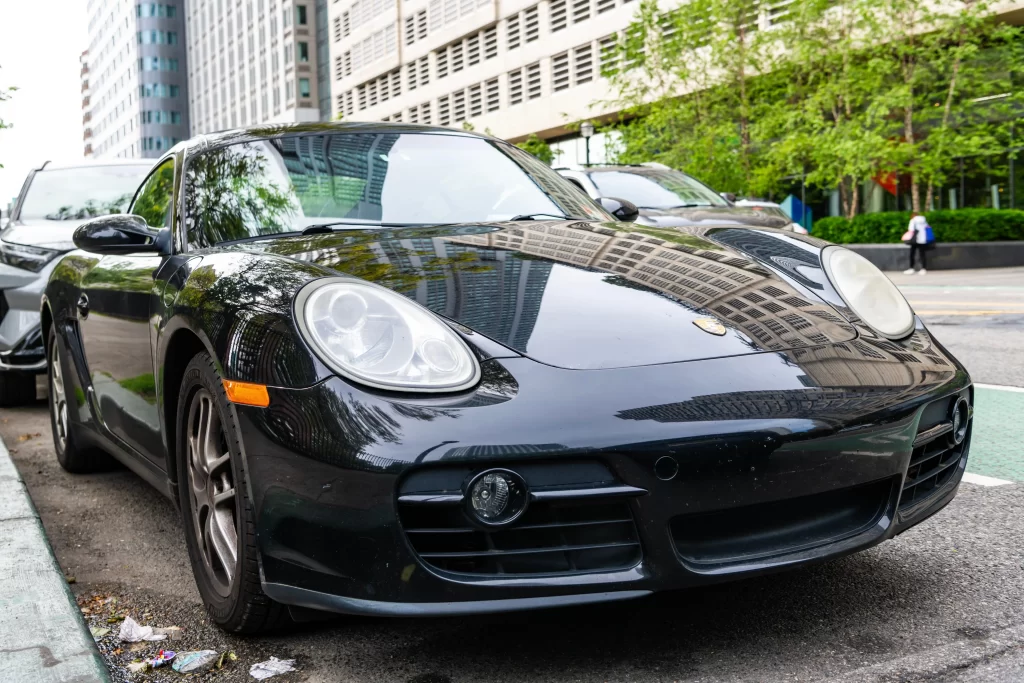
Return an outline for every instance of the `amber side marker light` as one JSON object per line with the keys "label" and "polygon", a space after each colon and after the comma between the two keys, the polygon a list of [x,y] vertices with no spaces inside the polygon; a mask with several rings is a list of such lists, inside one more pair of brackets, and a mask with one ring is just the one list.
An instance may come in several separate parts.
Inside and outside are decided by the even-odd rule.
{"label": "amber side marker light", "polygon": [[227,398],[233,403],[263,407],[269,406],[269,396],[266,385],[224,380],[223,383]]}

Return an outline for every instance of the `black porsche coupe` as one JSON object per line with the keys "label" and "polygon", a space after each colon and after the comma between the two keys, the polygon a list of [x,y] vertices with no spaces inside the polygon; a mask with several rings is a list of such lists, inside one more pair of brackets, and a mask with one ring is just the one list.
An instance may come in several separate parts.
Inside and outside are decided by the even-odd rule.
{"label": "black porsche coupe", "polygon": [[662,228],[631,225],[637,210],[625,201],[591,199],[536,159],[508,143],[467,132],[402,124],[307,124],[243,130],[193,138],[166,153],[134,196],[129,214],[96,218],[77,229],[74,250],[55,267],[42,302],[55,452],[64,469],[82,473],[120,460],[179,505],[198,588],[214,621],[228,631],[255,633],[313,610],[372,615],[443,615],[526,609],[618,600],[803,565],[867,548],[902,532],[943,508],[956,494],[969,454],[973,393],[968,373],[929,333],[897,289],[873,265],[850,250],[789,232],[731,226]]}

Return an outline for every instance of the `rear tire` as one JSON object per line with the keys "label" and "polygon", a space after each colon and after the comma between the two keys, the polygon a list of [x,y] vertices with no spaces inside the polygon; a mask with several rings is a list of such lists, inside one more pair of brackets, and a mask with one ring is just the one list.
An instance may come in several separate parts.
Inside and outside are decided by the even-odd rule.
{"label": "rear tire", "polygon": [[46,348],[48,361],[47,371],[49,390],[48,405],[55,452],[59,463],[64,470],[73,473],[87,473],[111,469],[114,465],[114,461],[107,453],[95,448],[83,448],[79,443],[69,416],[67,383],[54,327],[51,327]]}
{"label": "rear tire", "polygon": [[263,633],[290,623],[288,609],[271,599],[262,590],[258,566],[254,514],[249,496],[245,469],[242,462],[240,433],[235,416],[212,358],[203,351],[194,357],[185,369],[179,392],[176,424],[176,445],[179,499],[189,556],[197,586],[212,621],[226,631],[243,634]]}
{"label": "rear tire", "polygon": [[9,407],[24,405],[34,402],[37,398],[36,389],[36,379],[35,375],[18,372],[2,372],[0,376],[0,406]]}

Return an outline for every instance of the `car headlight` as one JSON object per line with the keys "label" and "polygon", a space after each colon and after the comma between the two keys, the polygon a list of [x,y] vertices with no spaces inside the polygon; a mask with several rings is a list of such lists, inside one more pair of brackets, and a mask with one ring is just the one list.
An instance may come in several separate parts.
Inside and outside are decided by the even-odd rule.
{"label": "car headlight", "polygon": [[477,383],[480,376],[479,364],[465,343],[452,329],[433,314],[400,294],[373,284],[346,278],[327,278],[311,282],[301,289],[295,299],[295,315],[303,335],[326,364],[345,377],[374,388],[415,392],[448,392],[466,389]]}
{"label": "car headlight", "polygon": [[915,326],[915,318],[911,307],[896,286],[873,264],[861,255],[839,246],[829,246],[822,251],[821,260],[827,276],[848,307],[869,326],[883,336],[892,339],[900,339],[910,334]]}
{"label": "car headlight", "polygon": [[36,272],[40,271],[43,267],[60,253],[56,250],[17,244],[0,241],[0,262],[18,268]]}

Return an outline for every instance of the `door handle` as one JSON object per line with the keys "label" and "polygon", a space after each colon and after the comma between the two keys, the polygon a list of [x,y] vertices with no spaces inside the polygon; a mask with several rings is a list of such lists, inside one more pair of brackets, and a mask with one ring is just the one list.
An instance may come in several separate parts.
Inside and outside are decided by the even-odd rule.
{"label": "door handle", "polygon": [[82,293],[80,296],[77,303],[77,307],[80,319],[84,319],[88,317],[89,307],[89,300],[86,294]]}

